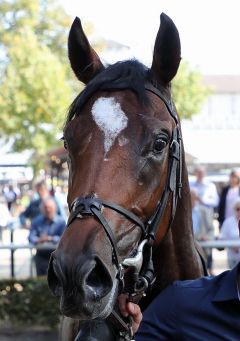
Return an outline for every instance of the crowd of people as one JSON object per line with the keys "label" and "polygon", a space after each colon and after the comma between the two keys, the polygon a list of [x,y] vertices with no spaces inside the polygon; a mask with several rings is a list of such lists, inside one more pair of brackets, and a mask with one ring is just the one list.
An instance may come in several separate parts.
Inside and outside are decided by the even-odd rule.
{"label": "crowd of people", "polygon": [[[190,186],[192,205],[192,210],[193,230],[196,240],[203,241],[216,239],[231,240],[238,239],[239,235],[238,226],[238,221],[240,217],[240,170],[237,169],[230,172],[228,183],[220,189],[218,190],[215,184],[207,179],[205,166],[196,166],[194,173],[195,177],[193,181],[190,181]],[[240,248],[227,248],[227,254],[228,266],[231,270],[240,260]],[[207,267],[210,274],[213,274],[212,263],[212,250],[210,249],[205,250]],[[217,221],[218,223],[218,231],[213,223]]]}
{"label": "crowd of people", "polygon": [[36,266],[36,272],[37,276],[46,275],[50,256],[52,252],[55,248],[65,228],[67,217],[67,208],[66,191],[62,191],[57,187],[55,193],[49,190],[49,188],[44,179],[35,183],[33,192],[21,193],[17,187],[15,188],[11,185],[3,189],[0,204],[0,242],[2,235],[2,230],[5,228],[12,228],[12,225],[17,222],[19,228],[26,228],[29,230],[28,241],[32,244],[36,246],[36,253],[34,258]]}
{"label": "crowd of people", "polygon": [[[60,186],[56,186],[54,193],[49,188],[44,180],[35,183],[34,187],[31,191],[21,192],[18,188],[11,185],[3,187],[0,199],[0,243],[2,236],[2,230],[13,223],[17,218],[20,227],[25,227],[29,229],[29,242],[38,246],[35,258],[36,264],[37,275],[42,275],[46,273],[47,264],[51,250],[46,246],[51,244],[51,248],[57,243],[63,232],[68,215],[66,187],[64,191]],[[240,218],[240,170],[231,170],[228,183],[218,189],[215,184],[208,180],[205,167],[201,166],[197,166],[194,171],[194,177],[190,184],[190,188],[192,207],[193,232],[197,241],[204,241],[216,239],[216,238],[230,240],[238,238],[238,221]],[[229,248],[227,251],[227,259],[229,268],[232,269],[240,259],[240,248]],[[213,274],[213,270],[212,249],[204,249],[204,251],[209,274]]]}

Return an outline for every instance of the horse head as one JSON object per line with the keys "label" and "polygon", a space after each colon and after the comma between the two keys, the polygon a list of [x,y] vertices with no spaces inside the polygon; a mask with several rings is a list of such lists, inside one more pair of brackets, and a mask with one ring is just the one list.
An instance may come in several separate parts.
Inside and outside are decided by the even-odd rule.
{"label": "horse head", "polygon": [[153,245],[158,245],[166,235],[173,220],[181,187],[183,149],[178,116],[171,97],[170,83],[178,71],[180,60],[180,41],[178,31],[171,19],[166,14],[161,14],[161,22],[155,43],[152,64],[149,69],[135,60],[121,62],[105,67],[89,42],[82,28],[80,20],[76,18],[71,27],[68,44],[70,64],[77,78],[86,85],[84,89],[72,103],[64,130],[64,144],[69,156],[69,182],[68,201],[70,214],[67,226],[59,244],[50,261],[48,277],[50,289],[61,298],[60,303],[61,310],[64,315],[81,320],[104,319],[112,312],[117,296],[131,279],[139,276],[143,266],[143,253]]}

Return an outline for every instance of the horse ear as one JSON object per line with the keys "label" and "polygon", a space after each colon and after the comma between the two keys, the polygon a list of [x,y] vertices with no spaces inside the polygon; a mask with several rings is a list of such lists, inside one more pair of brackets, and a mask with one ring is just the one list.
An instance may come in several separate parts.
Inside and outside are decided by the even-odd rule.
{"label": "horse ear", "polygon": [[161,22],[160,26],[155,42],[154,48],[153,59],[151,69],[152,73],[156,76],[157,80],[165,86],[173,79],[177,72],[180,63],[181,57],[181,50],[180,39],[178,31],[174,23],[166,14],[162,13],[160,17]]}
{"label": "horse ear", "polygon": [[103,64],[101,63],[100,59],[97,54],[94,50],[90,45],[88,40],[82,28],[80,18],[76,17],[71,27],[68,40],[68,54],[71,66],[77,78],[81,81],[86,84],[92,79],[94,78],[96,74],[100,72],[103,68]]}

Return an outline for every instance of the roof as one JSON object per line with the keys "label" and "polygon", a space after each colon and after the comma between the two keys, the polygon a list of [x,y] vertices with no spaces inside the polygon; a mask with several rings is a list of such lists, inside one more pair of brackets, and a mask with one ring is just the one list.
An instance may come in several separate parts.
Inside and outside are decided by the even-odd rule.
{"label": "roof", "polygon": [[20,153],[5,153],[1,151],[0,154],[0,167],[22,167],[27,166],[29,162],[28,162],[30,157],[30,153],[26,152]]}
{"label": "roof", "polygon": [[62,146],[48,152],[48,155],[50,158],[56,156],[54,157],[59,157],[61,158],[66,156],[67,154],[66,149]]}

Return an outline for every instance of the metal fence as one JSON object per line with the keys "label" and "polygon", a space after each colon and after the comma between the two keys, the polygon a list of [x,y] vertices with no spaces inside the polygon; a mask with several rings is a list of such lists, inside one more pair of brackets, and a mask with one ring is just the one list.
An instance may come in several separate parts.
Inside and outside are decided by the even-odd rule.
{"label": "metal fence", "polygon": [[231,248],[240,247],[240,239],[238,240],[217,240],[201,241],[197,242],[202,246],[200,247],[207,248],[227,248]]}
{"label": "metal fence", "polygon": [[[6,244],[0,245],[0,251],[3,250],[9,250],[10,252],[10,269],[11,277],[14,278],[15,276],[15,251],[22,249],[22,250],[25,249],[29,250],[30,254],[29,253],[30,261],[30,270],[29,268],[30,276],[32,277],[34,273],[33,268],[33,263],[34,251],[38,249],[46,249],[54,251],[56,247],[56,244],[48,243],[42,245],[24,244],[8,243],[10,244]],[[1,255],[0,258],[1,260]]]}
{"label": "metal fence", "polygon": [[[47,243],[43,245],[38,245],[38,246],[30,244],[19,244],[12,242],[8,244],[4,244],[0,245],[0,251],[3,250],[9,250],[10,252],[10,259],[11,277],[14,278],[15,276],[15,251],[21,249],[28,249],[30,253],[30,276],[34,275],[33,274],[33,258],[35,250],[40,249],[51,249],[53,250],[53,252],[56,247],[56,245],[51,243]],[[210,249],[217,248],[215,249],[232,248],[239,247],[240,249],[240,239],[238,240],[217,240],[203,241],[199,241],[200,246],[204,248],[212,248]],[[1,260],[1,255],[0,258]]]}

